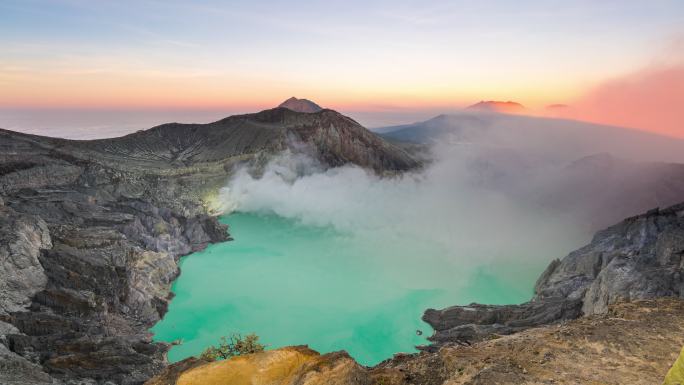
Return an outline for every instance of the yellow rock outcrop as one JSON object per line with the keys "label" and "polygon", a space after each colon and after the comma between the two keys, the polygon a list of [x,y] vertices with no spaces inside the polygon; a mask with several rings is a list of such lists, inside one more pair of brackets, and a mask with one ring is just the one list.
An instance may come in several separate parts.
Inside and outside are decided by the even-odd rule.
{"label": "yellow rock outcrop", "polygon": [[680,385],[684,384],[684,348],[683,348],[678,358],[668,372],[663,385]]}
{"label": "yellow rock outcrop", "polygon": [[170,371],[150,380],[147,384],[162,385],[295,385],[361,385],[368,384],[369,380],[366,371],[345,353],[340,352],[321,355],[305,346],[294,346],[231,358],[227,360],[208,363],[196,362],[195,367],[185,370],[176,377]]}

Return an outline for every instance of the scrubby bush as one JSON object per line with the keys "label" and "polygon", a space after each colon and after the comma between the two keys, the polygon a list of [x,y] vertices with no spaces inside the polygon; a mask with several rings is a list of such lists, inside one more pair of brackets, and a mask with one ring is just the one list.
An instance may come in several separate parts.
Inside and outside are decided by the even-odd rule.
{"label": "scrubby bush", "polygon": [[201,353],[200,358],[211,361],[219,360],[241,355],[262,352],[266,347],[258,342],[259,338],[256,334],[249,334],[244,337],[237,333],[227,336],[221,337],[218,345],[208,347]]}

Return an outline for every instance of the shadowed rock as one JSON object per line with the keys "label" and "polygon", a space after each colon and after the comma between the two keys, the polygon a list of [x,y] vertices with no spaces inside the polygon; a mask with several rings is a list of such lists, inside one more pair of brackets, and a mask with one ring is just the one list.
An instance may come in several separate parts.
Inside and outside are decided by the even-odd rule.
{"label": "shadowed rock", "polygon": [[532,327],[580,317],[580,315],[604,314],[612,303],[662,297],[684,297],[684,281],[682,261],[684,254],[684,203],[660,210],[655,209],[641,215],[627,219],[596,234],[591,243],[571,253],[561,260],[554,260],[539,278],[535,287],[535,294],[530,302],[519,305],[493,306],[480,305],[456,306],[441,310],[428,309],[422,318],[434,328],[435,334],[429,338],[435,345],[424,349],[432,349],[448,343],[461,343],[485,339],[494,334],[508,334]]}

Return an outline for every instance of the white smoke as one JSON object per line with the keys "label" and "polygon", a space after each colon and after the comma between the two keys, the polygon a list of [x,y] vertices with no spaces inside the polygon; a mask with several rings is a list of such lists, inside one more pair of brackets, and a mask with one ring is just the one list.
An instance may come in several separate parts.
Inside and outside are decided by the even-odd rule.
{"label": "white smoke", "polygon": [[434,149],[435,161],[423,170],[396,176],[382,178],[357,166],[347,166],[323,170],[317,162],[303,155],[285,153],[270,162],[261,177],[253,177],[246,168],[239,169],[220,194],[227,212],[234,211],[260,213],[272,213],[282,217],[291,218],[307,225],[334,227],[338,231],[374,242],[380,246],[430,244],[432,250],[440,255],[430,257],[467,265],[493,263],[503,258],[513,262],[546,261],[568,251],[581,242],[573,218],[551,211],[520,197],[527,194],[492,187],[487,169],[473,171],[473,163],[482,156],[482,151],[455,146]]}

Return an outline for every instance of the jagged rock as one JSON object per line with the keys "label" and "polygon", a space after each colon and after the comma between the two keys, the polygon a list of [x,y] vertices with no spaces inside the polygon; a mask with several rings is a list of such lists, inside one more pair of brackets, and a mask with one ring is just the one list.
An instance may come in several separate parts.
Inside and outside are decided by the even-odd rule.
{"label": "jagged rock", "polygon": [[433,327],[435,333],[428,339],[435,344],[427,347],[421,347],[422,350],[436,351],[437,347],[446,344],[453,343],[469,345],[473,342],[482,340],[493,335],[504,335],[514,333],[535,326],[545,325],[562,320],[574,319],[580,316],[582,303],[578,300],[551,299],[540,301],[535,301],[519,305],[488,305],[472,304],[468,306],[455,306],[440,310],[428,309],[421,318]]}
{"label": "jagged rock", "polygon": [[44,372],[42,367],[11,351],[4,345],[0,343],[0,384],[5,385],[58,385],[62,383]]}
{"label": "jagged rock", "polygon": [[608,305],[620,301],[653,298],[667,296],[684,296],[684,283],[682,258],[684,254],[684,203],[663,210],[655,209],[645,214],[631,218],[597,233],[590,244],[570,254],[559,262],[553,262],[535,286],[535,300],[555,297],[580,298],[583,303],[582,312],[587,315],[607,312]]}
{"label": "jagged rock", "polygon": [[485,339],[493,334],[508,334],[532,327],[575,318],[580,316],[605,313],[610,305],[617,302],[664,297],[684,297],[684,203],[665,209],[655,209],[641,215],[627,219],[596,234],[590,244],[572,252],[561,260],[553,260],[535,284],[535,294],[530,302],[519,305],[493,306],[478,305],[456,306],[441,310],[428,309],[422,318],[436,330],[430,338],[436,345],[424,349],[435,350],[439,346],[450,343],[460,343]]}
{"label": "jagged rock", "polygon": [[23,310],[30,304],[31,298],[45,287],[47,279],[38,258],[40,250],[52,247],[48,229],[46,223],[38,217],[20,214],[8,207],[0,206],[0,278],[0,315]]}

